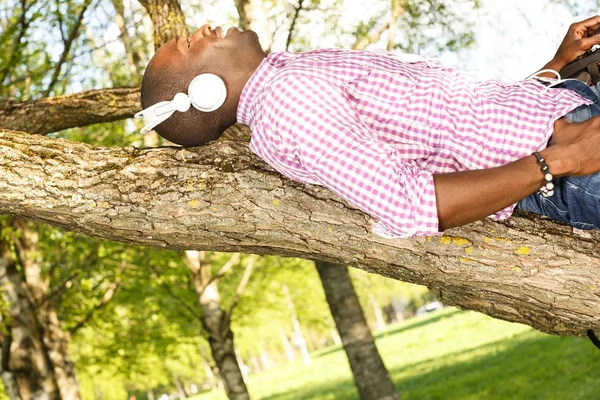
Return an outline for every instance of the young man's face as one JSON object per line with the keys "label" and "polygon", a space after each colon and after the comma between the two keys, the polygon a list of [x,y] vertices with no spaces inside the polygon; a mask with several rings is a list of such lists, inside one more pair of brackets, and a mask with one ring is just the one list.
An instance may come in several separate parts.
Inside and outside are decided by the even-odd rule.
{"label": "young man's face", "polygon": [[193,70],[195,65],[204,65],[208,69],[206,72],[218,73],[220,75],[226,75],[235,69],[241,63],[262,51],[257,35],[252,31],[241,32],[236,28],[230,28],[226,33],[219,27],[212,29],[206,24],[189,37],[180,37],[172,39],[158,49],[151,62],[153,68],[160,69],[166,65],[177,70]]}

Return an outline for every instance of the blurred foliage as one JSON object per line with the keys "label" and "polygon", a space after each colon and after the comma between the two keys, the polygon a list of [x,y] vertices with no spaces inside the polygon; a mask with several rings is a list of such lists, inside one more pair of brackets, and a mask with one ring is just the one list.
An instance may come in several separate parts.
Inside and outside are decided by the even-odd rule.
{"label": "blurred foliage", "polygon": [[570,9],[573,14],[583,19],[594,16],[599,14],[598,9],[600,6],[600,0],[587,0],[583,1],[579,0],[551,0],[552,3],[560,4],[565,5]]}

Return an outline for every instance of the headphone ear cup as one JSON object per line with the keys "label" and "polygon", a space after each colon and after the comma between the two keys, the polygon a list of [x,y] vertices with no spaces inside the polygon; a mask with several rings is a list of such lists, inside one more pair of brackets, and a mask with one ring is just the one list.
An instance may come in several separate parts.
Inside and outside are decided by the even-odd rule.
{"label": "headphone ear cup", "polygon": [[197,76],[192,80],[188,88],[188,95],[193,106],[197,109],[204,112],[210,112],[215,110],[222,106],[225,101],[227,94],[226,86],[223,81],[219,76],[210,73],[206,73]]}

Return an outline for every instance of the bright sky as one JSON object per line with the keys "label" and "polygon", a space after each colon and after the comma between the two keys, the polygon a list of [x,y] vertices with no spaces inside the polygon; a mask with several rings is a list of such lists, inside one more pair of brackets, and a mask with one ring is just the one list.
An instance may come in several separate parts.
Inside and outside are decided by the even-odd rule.
{"label": "bright sky", "polygon": [[[521,79],[536,71],[551,59],[571,23],[583,18],[575,18],[567,7],[547,0],[481,0],[481,10],[476,11],[480,16],[476,27],[477,41],[474,49],[442,55],[439,59],[443,64],[454,66],[462,70],[472,72],[478,79],[495,78],[514,80]],[[346,0],[350,18],[365,18],[364,0]],[[579,0],[579,5],[591,9],[596,0]],[[467,14],[472,10],[465,10]]]}
{"label": "bright sky", "polygon": [[[446,59],[454,65],[466,70],[475,72],[478,77],[485,78],[495,77],[513,79],[521,79],[536,71],[552,58],[567,30],[569,25],[580,19],[573,16],[567,7],[544,0],[483,0],[482,15],[477,28],[478,39],[475,49],[463,52],[458,55],[450,56]],[[582,4],[593,0],[580,0]]]}

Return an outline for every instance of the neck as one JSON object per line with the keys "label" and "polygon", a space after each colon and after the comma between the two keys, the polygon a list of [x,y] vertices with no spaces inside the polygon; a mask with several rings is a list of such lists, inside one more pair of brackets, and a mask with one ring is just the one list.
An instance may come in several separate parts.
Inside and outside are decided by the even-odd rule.
{"label": "neck", "polygon": [[222,126],[225,126],[225,129],[237,122],[237,110],[242,91],[251,77],[267,55],[266,53],[263,52],[250,62],[246,64],[244,69],[239,71],[229,79],[230,87],[230,92],[227,100],[225,104],[227,112],[224,115]]}

